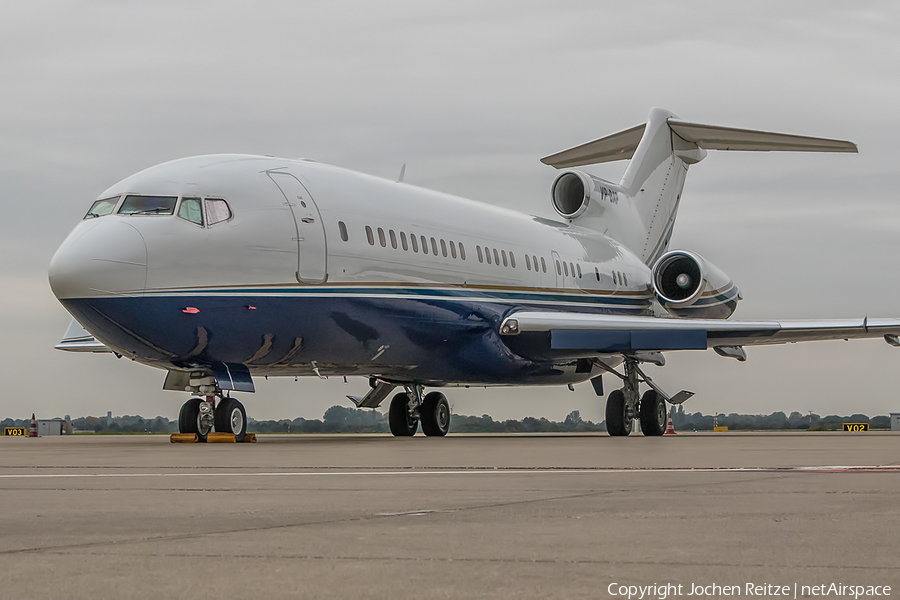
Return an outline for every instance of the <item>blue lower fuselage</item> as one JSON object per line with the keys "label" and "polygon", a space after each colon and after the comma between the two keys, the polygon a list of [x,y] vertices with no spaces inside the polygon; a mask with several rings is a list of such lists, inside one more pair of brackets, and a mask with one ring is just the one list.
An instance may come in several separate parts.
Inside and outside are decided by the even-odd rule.
{"label": "blue lower fuselage", "polygon": [[612,314],[647,314],[649,299],[584,295],[387,287],[343,288],[311,286],[279,289],[185,292],[174,295],[148,293],[139,297],[64,299],[66,308],[111,348],[140,362],[167,369],[193,369],[219,364],[245,366],[253,375],[320,375],[364,375],[404,382],[499,385],[568,383],[585,379],[590,373],[565,367],[570,361],[555,361],[548,354],[549,340],[530,338],[504,342],[499,334],[499,324],[506,315],[516,310],[564,305],[566,310]]}

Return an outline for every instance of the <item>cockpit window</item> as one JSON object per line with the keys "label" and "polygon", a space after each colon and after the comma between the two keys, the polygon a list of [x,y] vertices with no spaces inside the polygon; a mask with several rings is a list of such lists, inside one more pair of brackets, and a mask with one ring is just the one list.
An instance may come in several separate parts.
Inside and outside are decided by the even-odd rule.
{"label": "cockpit window", "polygon": [[138,215],[173,215],[177,199],[177,196],[154,196],[128,195],[123,202],[117,214]]}
{"label": "cockpit window", "polygon": [[203,222],[202,207],[200,198],[190,197],[183,197],[179,206],[177,216],[186,220],[202,226]]}
{"label": "cockpit window", "polygon": [[231,211],[225,200],[220,199],[206,198],[206,211],[208,224],[211,225],[230,219],[232,215]]}
{"label": "cockpit window", "polygon": [[94,202],[84,218],[90,218],[104,216],[112,213],[119,199],[119,196],[111,198],[101,199]]}

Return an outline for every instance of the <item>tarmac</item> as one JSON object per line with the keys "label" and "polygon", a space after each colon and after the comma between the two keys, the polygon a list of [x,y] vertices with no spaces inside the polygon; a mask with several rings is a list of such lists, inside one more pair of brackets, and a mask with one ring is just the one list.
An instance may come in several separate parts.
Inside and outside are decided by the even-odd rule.
{"label": "tarmac", "polygon": [[[718,586],[738,585],[742,597],[747,584],[789,586],[790,595],[803,598],[803,586],[831,585],[891,586],[890,596],[900,593],[900,433],[757,433],[728,432],[644,438],[597,435],[451,435],[444,438],[394,438],[384,435],[260,435],[257,444],[170,444],[167,436],[74,436],[34,439],[0,438],[0,598],[590,598],[627,597],[628,586],[673,585],[664,596],[687,596],[699,585],[713,597],[726,597]],[[644,598],[661,598],[659,588],[645,591]]]}

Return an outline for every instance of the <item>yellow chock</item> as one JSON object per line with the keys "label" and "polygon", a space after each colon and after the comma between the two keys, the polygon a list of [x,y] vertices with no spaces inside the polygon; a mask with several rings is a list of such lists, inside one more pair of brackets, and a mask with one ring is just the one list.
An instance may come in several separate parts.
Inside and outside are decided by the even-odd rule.
{"label": "yellow chock", "polygon": [[207,443],[235,443],[236,441],[235,435],[232,433],[226,433],[212,432],[207,435]]}
{"label": "yellow chock", "polygon": [[176,433],[170,435],[170,443],[194,443],[198,442],[198,437],[196,433]]}
{"label": "yellow chock", "polygon": [[246,433],[244,438],[241,443],[255,443],[257,442],[257,438],[256,433]]}

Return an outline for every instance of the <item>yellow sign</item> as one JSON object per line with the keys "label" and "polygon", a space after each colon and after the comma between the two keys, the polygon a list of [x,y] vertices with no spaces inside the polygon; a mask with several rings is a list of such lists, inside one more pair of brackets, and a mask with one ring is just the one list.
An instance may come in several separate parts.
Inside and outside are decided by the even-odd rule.
{"label": "yellow sign", "polygon": [[4,435],[7,436],[14,436],[27,437],[27,429],[24,427],[6,427]]}
{"label": "yellow sign", "polygon": [[869,431],[869,423],[843,423],[843,431]]}
{"label": "yellow sign", "polygon": [[728,426],[715,426],[714,429],[715,432],[727,432],[728,430]]}

